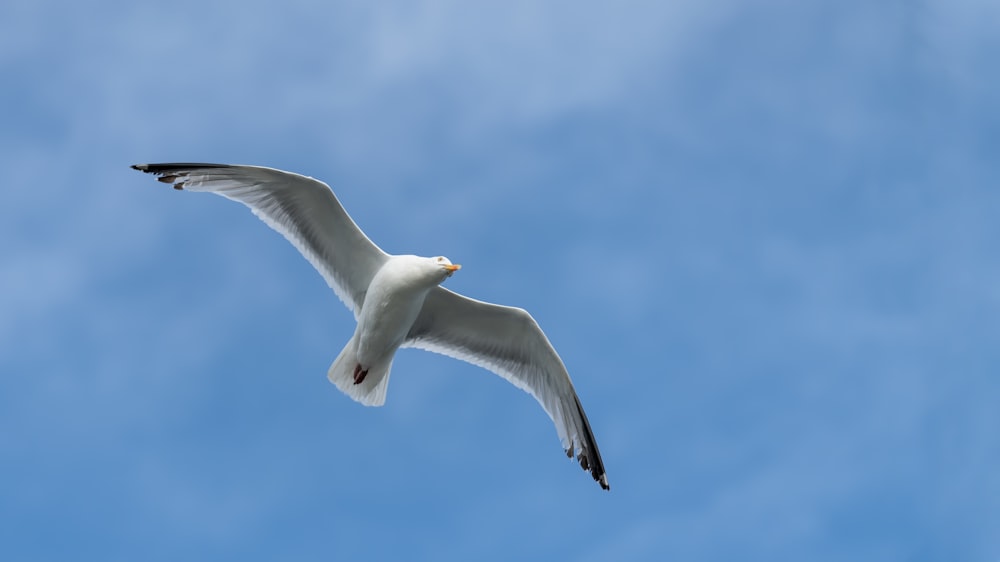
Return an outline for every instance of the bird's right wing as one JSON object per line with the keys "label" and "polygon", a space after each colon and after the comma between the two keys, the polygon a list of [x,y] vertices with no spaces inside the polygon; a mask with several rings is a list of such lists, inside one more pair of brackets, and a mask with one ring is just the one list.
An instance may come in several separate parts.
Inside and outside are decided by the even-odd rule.
{"label": "bird's right wing", "polygon": [[133,165],[134,169],[159,176],[159,181],[173,185],[175,189],[211,192],[246,205],[258,217],[292,243],[319,272],[337,295],[358,318],[367,290],[374,275],[389,257],[360,230],[326,184],[312,178],[271,168],[238,165],[171,163]]}

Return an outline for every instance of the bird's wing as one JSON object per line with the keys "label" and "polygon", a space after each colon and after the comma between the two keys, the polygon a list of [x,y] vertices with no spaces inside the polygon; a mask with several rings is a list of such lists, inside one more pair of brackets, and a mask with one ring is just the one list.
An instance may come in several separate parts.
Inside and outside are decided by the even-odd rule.
{"label": "bird's wing", "polygon": [[389,256],[374,244],[356,225],[327,185],[312,178],[271,168],[236,165],[172,163],[133,165],[134,169],[157,175],[160,182],[172,184],[176,189],[211,192],[246,205],[255,215],[290,241],[320,273],[337,295],[357,317],[363,304],[370,281]]}
{"label": "bird's wing", "polygon": [[591,428],[564,364],[534,319],[523,309],[492,304],[468,298],[441,287],[436,287],[428,293],[422,308],[403,345],[444,354],[488,369],[535,397],[552,419],[567,455],[572,457],[575,451],[580,463],[605,490],[609,487],[603,463]]}

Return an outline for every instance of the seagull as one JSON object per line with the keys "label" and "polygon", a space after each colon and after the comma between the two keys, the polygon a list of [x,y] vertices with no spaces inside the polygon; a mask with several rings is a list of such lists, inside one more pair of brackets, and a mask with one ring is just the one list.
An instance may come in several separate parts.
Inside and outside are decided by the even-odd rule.
{"label": "seagull", "polygon": [[310,177],[267,167],[197,163],[134,164],[131,168],[158,176],[158,180],[179,190],[211,192],[246,205],[257,217],[288,240],[318,271],[335,293],[354,314],[357,324],[354,334],[329,368],[328,379],[350,398],[369,407],[384,405],[390,370],[397,348],[414,347],[442,354],[488,369],[533,396],[552,419],[567,457],[574,458],[607,491],[608,480],[592,429],[562,360],[532,316],[524,309],[488,303],[460,295],[439,285],[462,267],[441,256],[390,255],[375,245],[353,221],[328,185]]}

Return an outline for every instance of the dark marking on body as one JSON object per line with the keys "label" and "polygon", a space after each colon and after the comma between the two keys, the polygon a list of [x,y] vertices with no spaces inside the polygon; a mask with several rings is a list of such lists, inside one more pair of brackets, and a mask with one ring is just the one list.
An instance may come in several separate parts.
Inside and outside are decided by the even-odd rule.
{"label": "dark marking on body", "polygon": [[363,382],[368,373],[367,369],[363,370],[361,364],[357,364],[354,370],[353,379],[354,377],[354,384],[359,384]]}

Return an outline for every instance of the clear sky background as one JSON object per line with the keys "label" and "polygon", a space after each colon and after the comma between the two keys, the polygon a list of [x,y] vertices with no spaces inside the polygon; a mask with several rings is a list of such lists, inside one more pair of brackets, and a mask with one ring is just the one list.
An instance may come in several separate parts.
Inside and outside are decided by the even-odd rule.
{"label": "clear sky background", "polygon": [[[991,0],[861,1],[711,0],[555,2],[96,1],[6,0],[0,5],[0,520],[0,558],[7,560],[720,560],[1000,560],[1000,54],[1000,3]],[[127,167],[157,160],[266,164],[329,182],[359,225],[388,252],[448,256],[465,267],[445,284],[460,293],[531,310],[565,360],[601,445],[612,489],[607,494],[562,454],[553,426],[532,398],[479,368],[414,349],[398,354],[385,408],[364,409],[329,385],[325,372],[354,329],[353,317],[295,249],[239,205],[211,195],[176,192]]]}

